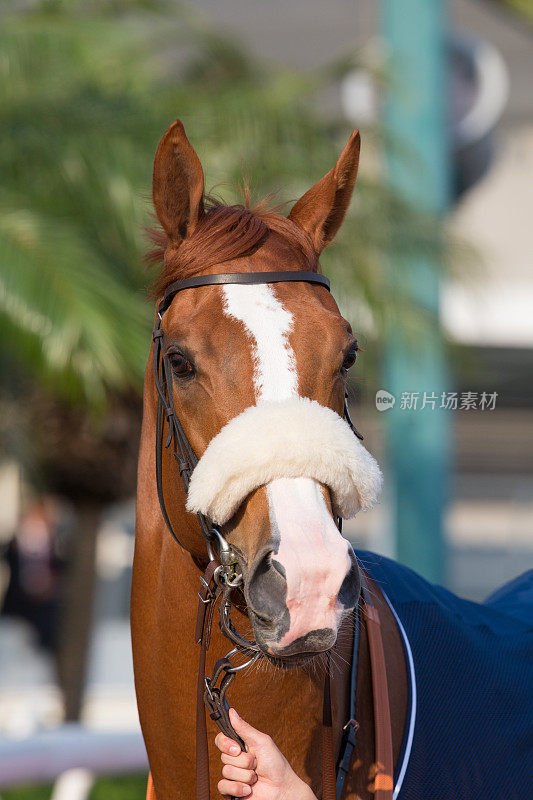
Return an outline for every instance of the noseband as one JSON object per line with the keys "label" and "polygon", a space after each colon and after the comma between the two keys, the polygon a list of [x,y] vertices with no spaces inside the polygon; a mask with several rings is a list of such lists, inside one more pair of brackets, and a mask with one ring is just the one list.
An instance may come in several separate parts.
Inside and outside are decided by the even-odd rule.
{"label": "noseband", "polygon": [[[207,738],[204,701],[212,717],[224,733],[244,745],[231,726],[225,694],[236,673],[260,657],[261,651],[255,642],[250,642],[237,631],[231,621],[231,592],[242,584],[243,578],[236,555],[216,524],[201,512],[196,512],[199,526],[206,543],[208,566],[201,581],[196,631],[196,642],[201,645],[198,681],[196,735],[197,739],[197,798],[209,798]],[[186,494],[188,494],[192,473],[198,463],[198,459],[184,431],[175,408],[173,396],[173,372],[166,350],[166,336],[162,327],[163,316],[178,293],[186,289],[228,284],[251,285],[285,282],[304,282],[323,286],[330,292],[330,281],[324,276],[310,271],[276,271],[268,272],[210,274],[173,282],[166,289],[158,308],[153,334],[154,349],[153,362],[154,380],[158,398],[156,442],[156,480],[158,497],[162,515],[170,534],[179,545],[184,547],[172,526],[165,504],[162,475],[162,461],[163,447],[172,449]],[[209,641],[215,602],[221,594],[220,625],[222,633],[235,645],[229,654],[216,663],[212,678],[205,678],[205,660]],[[329,668],[326,674],[324,713],[324,730],[331,728],[331,711],[329,697]],[[345,393],[344,406],[344,418],[357,438],[364,439],[351,422]],[[235,667],[230,659],[239,653],[246,658],[245,662]],[[342,531],[342,519],[338,516],[337,527]],[[165,440],[165,423],[168,427]]]}

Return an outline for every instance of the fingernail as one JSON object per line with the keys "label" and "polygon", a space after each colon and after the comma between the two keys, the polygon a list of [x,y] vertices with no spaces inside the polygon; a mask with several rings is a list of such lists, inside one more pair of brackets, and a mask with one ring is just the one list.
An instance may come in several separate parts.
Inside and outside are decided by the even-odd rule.
{"label": "fingernail", "polygon": [[236,717],[240,719],[240,717],[237,711],[235,710],[237,709],[232,708],[232,710]]}
{"label": "fingernail", "polygon": [[243,795],[247,795],[251,793],[251,791],[252,791],[250,786],[244,785],[243,788]]}
{"label": "fingernail", "polygon": [[232,745],[230,748],[230,753],[233,755],[238,755],[241,751],[240,747],[239,747],[236,745]]}

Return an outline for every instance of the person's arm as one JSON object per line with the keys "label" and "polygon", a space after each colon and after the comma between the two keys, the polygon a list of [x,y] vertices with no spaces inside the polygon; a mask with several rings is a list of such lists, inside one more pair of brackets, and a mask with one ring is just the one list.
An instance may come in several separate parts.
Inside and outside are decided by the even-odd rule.
{"label": "person's arm", "polygon": [[236,732],[246,744],[247,751],[243,752],[235,741],[219,733],[214,741],[221,753],[223,779],[218,782],[218,790],[223,795],[237,797],[251,796],[257,800],[317,800],[310,787],[301,780],[292,769],[290,765],[269,736],[257,730],[241,718],[233,708],[230,711],[230,720]]}

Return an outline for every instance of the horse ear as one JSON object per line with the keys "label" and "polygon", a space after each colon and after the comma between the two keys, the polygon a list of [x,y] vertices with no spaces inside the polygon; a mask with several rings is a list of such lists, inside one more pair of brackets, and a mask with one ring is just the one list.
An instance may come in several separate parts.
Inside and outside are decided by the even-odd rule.
{"label": "horse ear", "polygon": [[357,175],[360,149],[360,136],[358,131],[354,131],[339,158],[334,168],[300,198],[292,208],[288,217],[309,234],[318,255],[332,241],[341,225],[350,202]]}
{"label": "horse ear", "polygon": [[182,122],[177,119],[168,129],[159,143],[154,161],[152,188],[153,202],[157,216],[166,234],[173,243],[178,244],[187,236],[191,235],[203,211],[204,176],[200,160],[187,138]]}

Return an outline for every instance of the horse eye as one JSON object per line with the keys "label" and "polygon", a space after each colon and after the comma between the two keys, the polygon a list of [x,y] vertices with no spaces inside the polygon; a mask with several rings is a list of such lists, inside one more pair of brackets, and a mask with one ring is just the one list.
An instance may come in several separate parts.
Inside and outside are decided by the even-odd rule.
{"label": "horse eye", "polygon": [[342,368],[343,371],[347,371],[353,366],[356,361],[358,348],[356,343],[345,356],[343,361]]}
{"label": "horse eye", "polygon": [[192,377],[194,373],[193,367],[183,354],[176,352],[172,352],[168,357],[175,374],[184,377]]}

